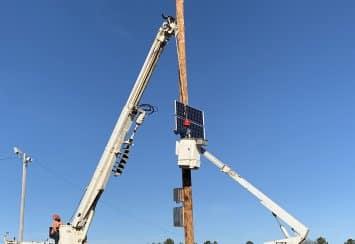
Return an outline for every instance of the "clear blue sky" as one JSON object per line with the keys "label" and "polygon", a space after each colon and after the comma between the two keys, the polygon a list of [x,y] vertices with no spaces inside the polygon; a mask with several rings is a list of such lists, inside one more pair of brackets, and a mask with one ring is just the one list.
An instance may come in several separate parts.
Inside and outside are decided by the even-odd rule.
{"label": "clear blue sky", "polygon": [[[185,0],[186,37],[190,104],[205,110],[206,130],[210,150],[310,228],[310,240],[324,235],[331,244],[343,243],[347,238],[355,238],[354,208],[355,114],[354,107],[355,71],[355,1],[193,1]],[[6,1],[0,8],[0,158],[13,157],[12,148],[15,144],[34,157],[34,162],[29,166],[27,200],[25,222],[25,239],[45,239],[53,212],[59,213],[64,221],[69,220],[74,212],[84,189],[91,177],[118,116],[161,23],[160,13],[175,15],[175,1],[131,1]],[[170,237],[177,242],[183,240],[183,229],[173,227],[172,210],[174,206],[172,188],[181,186],[181,173],[174,154],[176,137],[173,133],[173,100],[177,98],[177,65],[175,40],[171,40],[164,52],[142,101],[157,106],[159,111],[148,119],[138,133],[132,155],[122,176],[118,178],[111,178],[97,209],[94,221],[89,232],[90,243],[101,244],[123,243],[132,244],[158,242]],[[193,172],[193,189],[195,240],[200,244],[205,240],[216,240],[223,244],[242,244],[249,240],[259,243],[282,236],[271,214],[251,195],[203,158],[201,169]],[[21,163],[17,158],[0,160],[0,183],[2,190],[0,213],[0,233],[9,232],[17,237],[21,181]]]}

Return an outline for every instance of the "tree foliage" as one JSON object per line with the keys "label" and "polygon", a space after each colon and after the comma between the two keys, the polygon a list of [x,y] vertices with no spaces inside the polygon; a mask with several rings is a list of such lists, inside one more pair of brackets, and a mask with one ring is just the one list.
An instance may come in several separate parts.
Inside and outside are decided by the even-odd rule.
{"label": "tree foliage", "polygon": [[174,244],[174,243],[173,239],[169,238],[168,238],[162,243],[167,244]]}
{"label": "tree foliage", "polygon": [[249,240],[249,241],[246,242],[246,244],[255,244],[253,242]]}
{"label": "tree foliage", "polygon": [[345,242],[343,243],[345,244],[355,244],[355,240],[353,239],[349,239]]}
{"label": "tree foliage", "polygon": [[324,237],[321,237],[317,238],[317,239],[315,243],[318,244],[328,244],[328,243]]}

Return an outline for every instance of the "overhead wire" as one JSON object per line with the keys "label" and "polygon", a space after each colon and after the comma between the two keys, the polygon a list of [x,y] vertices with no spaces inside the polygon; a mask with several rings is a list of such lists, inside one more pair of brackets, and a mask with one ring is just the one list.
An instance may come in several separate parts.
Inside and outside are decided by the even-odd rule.
{"label": "overhead wire", "polygon": [[[118,212],[124,212],[126,216],[127,216],[134,222],[138,224],[143,225],[145,229],[146,229],[151,226],[152,226],[152,221],[147,221],[140,219],[133,214],[132,212],[124,211],[125,209],[121,207],[117,207],[117,203],[115,204],[110,201],[106,201],[108,200],[104,201],[109,204],[107,206],[114,210]],[[176,232],[166,227],[163,227],[163,225],[156,225],[155,228],[151,228],[153,229],[157,229],[163,232],[162,233],[162,234],[171,235],[176,234]],[[155,224],[157,224],[156,222]]]}
{"label": "overhead wire", "polygon": [[[46,166],[47,165],[40,163],[42,162],[36,159],[38,158],[35,158],[35,165],[39,165],[41,169],[42,168],[45,172],[46,171],[55,176],[57,175],[56,171],[52,169],[51,168]],[[0,161],[10,160],[12,159],[16,159],[19,157],[17,156],[9,156],[5,157],[0,157]],[[69,179],[65,179],[65,177],[62,177],[62,179],[66,180],[68,182],[73,185],[78,185],[72,181],[68,180]]]}
{"label": "overhead wire", "polygon": [[[114,203],[106,200],[107,207],[108,207],[115,211],[120,212],[125,212],[128,216],[133,222],[141,224],[143,223],[144,226],[151,226],[151,222],[145,221],[135,216],[135,215],[131,213],[127,213],[123,207],[116,206],[118,205]],[[54,176],[57,176],[58,174],[56,170],[48,166],[48,164],[44,163],[36,158],[34,158],[34,165],[36,165],[41,169],[46,172]],[[158,229],[158,230],[162,231],[162,235],[172,235],[176,233],[170,229],[165,227],[161,225],[156,225],[154,229]],[[75,182],[62,175],[60,181],[62,185],[64,183],[71,186],[78,186],[80,182]],[[3,161],[17,158],[17,156],[9,156],[7,157],[2,157],[1,156],[0,161]],[[84,195],[86,188],[86,184],[83,191],[82,189],[82,191]],[[76,209],[72,210],[75,212]],[[59,181],[54,181],[57,182]]]}
{"label": "overhead wire", "polygon": [[0,157],[0,161],[9,160],[10,159],[14,159],[17,157],[15,156],[10,156],[6,157]]}
{"label": "overhead wire", "polygon": [[[122,207],[120,207],[116,204],[108,200],[104,200],[107,204],[107,206],[116,212],[125,212],[132,221],[136,223],[144,224],[144,226],[150,226],[152,222],[145,221],[141,219],[140,219],[133,214],[126,213],[128,212]],[[35,165],[38,165],[41,169],[54,176],[57,176],[58,174],[55,170],[50,167],[39,160],[35,159]],[[62,184],[65,183],[68,185],[73,186],[77,186],[81,183],[70,180],[64,176],[61,176],[61,181],[60,181]],[[168,228],[161,226],[156,226],[156,230],[157,229],[161,231],[165,234],[174,234],[176,233]],[[84,185],[84,189],[82,189],[82,196],[85,193],[87,185]],[[71,219],[72,219],[74,214],[75,214],[76,209],[73,209],[74,213],[72,214]],[[81,199],[82,198],[78,199],[78,203],[79,205]]]}
{"label": "overhead wire", "polygon": [[[123,207],[118,206],[112,202],[106,200],[107,206],[116,212],[125,212],[132,221],[136,223],[144,224],[144,226],[151,226],[151,222],[145,221],[141,219],[140,219],[133,214],[127,213]],[[34,158],[34,165],[36,165],[45,172],[56,177],[58,175],[57,170],[54,169],[48,166],[48,164],[44,163],[36,158]],[[172,235],[176,233],[170,229],[165,227],[161,225],[156,225],[154,229],[157,229],[163,232],[161,234]],[[71,186],[78,186],[80,182],[75,182],[62,175],[61,178],[60,183],[62,184],[64,183]],[[10,156],[6,157],[1,157],[0,160],[1,161],[9,160],[18,158],[16,157],[18,156]],[[86,189],[86,184],[82,190],[82,195],[85,193]],[[72,210],[75,212],[76,209]],[[59,181],[54,181],[57,182]],[[79,204],[80,200],[78,203]]]}
{"label": "overhead wire", "polygon": [[[57,171],[49,167],[41,162],[36,160],[36,165],[39,165],[41,169],[47,172],[56,177],[57,177],[58,174]],[[79,182],[75,182],[62,175],[61,178],[61,183],[68,183],[66,184],[72,186],[76,186],[80,185]],[[83,196],[86,190],[87,185],[83,185],[85,186],[81,189],[82,194],[81,195]],[[72,215],[70,219],[72,219],[75,213],[76,208],[75,210],[74,208]],[[79,200],[78,205],[80,202]],[[54,181],[57,182],[59,181]]]}
{"label": "overhead wire", "polygon": [[[35,159],[35,165],[37,165],[45,171],[56,177],[58,176],[58,174],[57,170],[55,170],[49,167],[45,164],[43,163],[39,160]],[[61,175],[61,179],[60,182],[65,182],[73,186],[77,186],[78,184],[78,183],[68,179],[68,178],[63,175]],[[56,182],[58,182],[57,180]]]}

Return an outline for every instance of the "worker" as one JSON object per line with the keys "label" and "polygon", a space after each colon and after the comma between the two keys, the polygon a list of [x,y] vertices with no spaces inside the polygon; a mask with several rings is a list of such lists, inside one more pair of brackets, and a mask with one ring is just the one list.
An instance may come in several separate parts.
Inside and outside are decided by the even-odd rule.
{"label": "worker", "polygon": [[59,228],[62,224],[60,217],[58,214],[55,214],[51,217],[53,218],[53,222],[51,227],[50,228],[50,238],[54,239],[55,240],[55,244],[58,244],[59,240]]}

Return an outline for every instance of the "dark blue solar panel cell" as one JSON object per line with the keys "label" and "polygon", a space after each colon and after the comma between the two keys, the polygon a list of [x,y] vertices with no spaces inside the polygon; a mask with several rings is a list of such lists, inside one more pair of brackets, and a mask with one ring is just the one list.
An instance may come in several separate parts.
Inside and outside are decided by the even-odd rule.
{"label": "dark blue solar panel cell", "polygon": [[[185,137],[189,136],[193,138],[198,138],[205,139],[204,122],[204,116],[202,111],[191,107],[190,106],[186,106],[182,103],[175,101],[175,127],[174,131],[176,134],[180,134],[181,137]],[[187,128],[184,124],[185,119],[189,119],[190,121],[190,126]]]}
{"label": "dark blue solar panel cell", "polygon": [[201,111],[188,106],[186,106],[187,118],[196,123],[202,125],[204,124],[203,119],[203,112]]}
{"label": "dark blue solar panel cell", "polygon": [[177,101],[175,101],[175,114],[178,116],[185,117],[185,108],[184,104]]}

